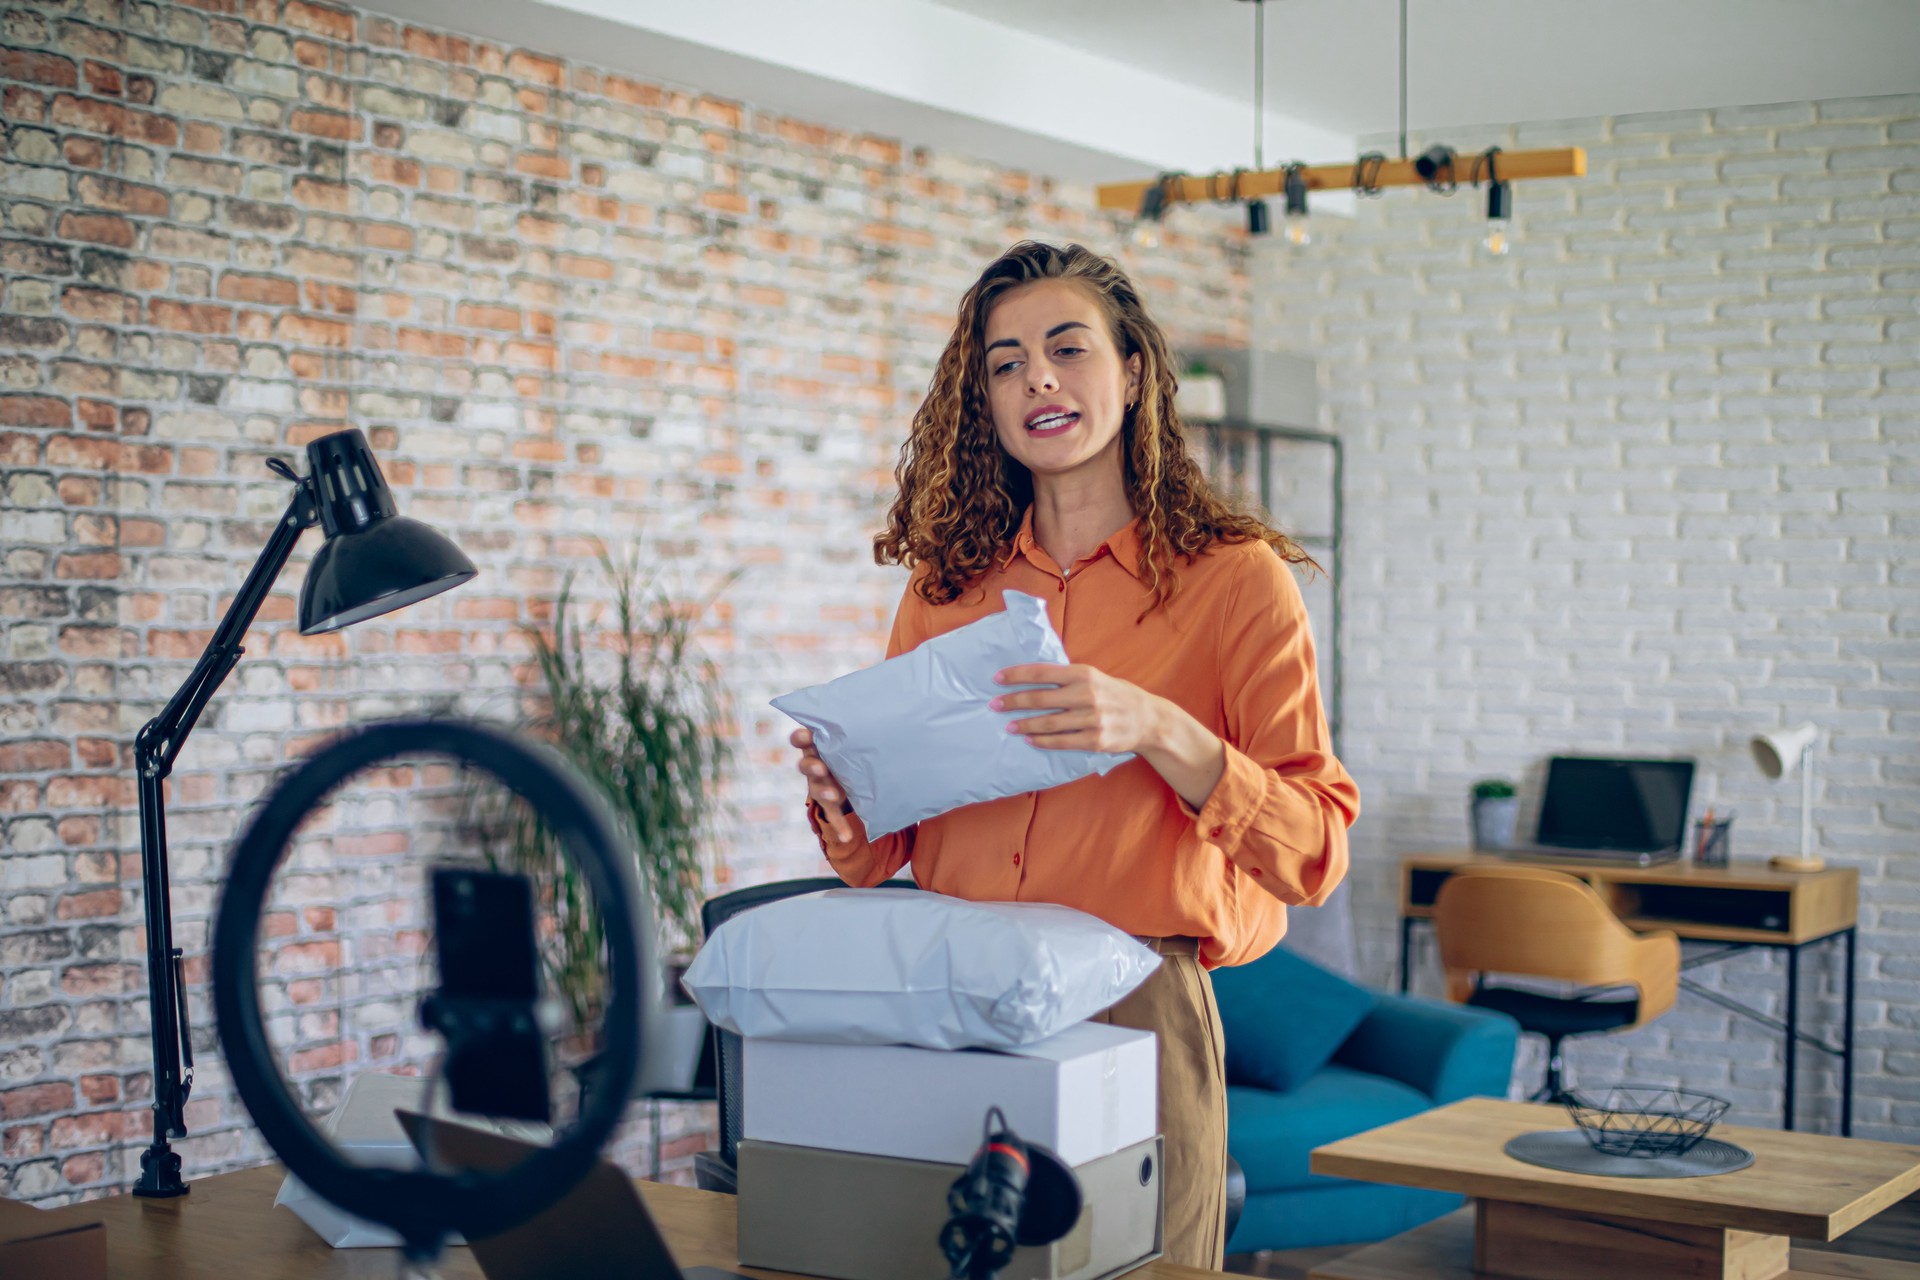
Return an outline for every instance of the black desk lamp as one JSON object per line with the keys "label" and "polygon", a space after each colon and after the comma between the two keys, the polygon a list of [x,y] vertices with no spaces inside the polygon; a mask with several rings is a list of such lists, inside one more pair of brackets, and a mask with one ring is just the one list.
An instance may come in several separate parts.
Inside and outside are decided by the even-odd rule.
{"label": "black desk lamp", "polygon": [[361,430],[353,429],[316,439],[307,446],[309,473],[301,478],[283,459],[270,459],[266,465],[295,484],[291,501],[187,681],[135,738],[153,1057],[153,1135],[133,1194],[167,1198],[188,1192],[170,1139],[185,1136],[184,1109],[192,1085],[192,1058],[180,950],[173,947],[162,784],[206,704],[243,653],[242,640],[303,531],[318,523],[327,537],[306,574],[299,601],[299,630],[304,636],[325,633],[395,610],[463,583],[477,574],[475,566],[451,541],[420,522],[398,516],[390,491]]}

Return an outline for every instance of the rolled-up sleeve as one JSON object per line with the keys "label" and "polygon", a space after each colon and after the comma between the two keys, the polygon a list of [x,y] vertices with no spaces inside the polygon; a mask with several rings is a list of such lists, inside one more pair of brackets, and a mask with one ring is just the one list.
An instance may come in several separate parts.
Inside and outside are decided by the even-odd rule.
{"label": "rolled-up sleeve", "polygon": [[[805,803],[806,817],[830,865],[845,882],[854,887],[870,887],[892,877],[910,862],[917,831],[917,824],[870,842],[862,820],[854,813],[846,818],[855,839],[844,843],[830,839],[824,811],[809,797]],[[889,659],[916,647],[932,634],[929,606],[910,585],[897,609],[885,655]]]}
{"label": "rolled-up sleeve", "polygon": [[807,819],[833,869],[849,886],[865,888],[876,885],[892,877],[910,861],[917,825],[882,837],[877,841],[869,841],[863,823],[855,814],[845,819],[854,836],[852,842],[842,843],[827,838],[830,829],[819,806],[809,799],[806,805]]}
{"label": "rolled-up sleeve", "polygon": [[1338,886],[1348,866],[1348,830],[1361,808],[1357,786],[1333,753],[1318,684],[1313,637],[1301,593],[1290,567],[1263,545],[1241,573],[1219,635],[1226,756],[1225,773],[1193,820],[1200,839],[1222,850],[1235,865],[1286,904],[1319,905]]}

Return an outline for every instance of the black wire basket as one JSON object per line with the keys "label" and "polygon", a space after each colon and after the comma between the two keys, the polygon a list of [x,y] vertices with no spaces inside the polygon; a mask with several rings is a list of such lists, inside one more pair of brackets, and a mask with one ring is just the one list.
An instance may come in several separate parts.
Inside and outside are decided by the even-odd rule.
{"label": "black wire basket", "polygon": [[1609,1089],[1603,1102],[1576,1090],[1568,1090],[1564,1106],[1593,1149],[1607,1155],[1647,1158],[1682,1156],[1702,1140],[1728,1109],[1731,1103],[1711,1095],[1674,1087],[1624,1085]]}

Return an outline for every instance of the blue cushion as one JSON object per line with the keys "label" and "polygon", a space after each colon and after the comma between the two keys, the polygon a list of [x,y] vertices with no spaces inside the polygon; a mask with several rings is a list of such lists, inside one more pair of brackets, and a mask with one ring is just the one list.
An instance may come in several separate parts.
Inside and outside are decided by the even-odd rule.
{"label": "blue cushion", "polygon": [[1375,994],[1280,947],[1246,965],[1213,970],[1212,979],[1225,1040],[1228,1083],[1254,1085],[1281,1091],[1296,1088],[1321,1068],[1374,1007]]}
{"label": "blue cushion", "polygon": [[1243,1213],[1225,1249],[1229,1255],[1271,1249],[1297,1249],[1372,1242],[1402,1233],[1462,1206],[1464,1196],[1405,1187],[1340,1180],[1320,1180],[1324,1185],[1279,1192],[1249,1194]]}
{"label": "blue cushion", "polygon": [[1398,1080],[1426,1094],[1436,1106],[1474,1095],[1504,1097],[1508,1091],[1519,1029],[1511,1017],[1492,1011],[1385,993],[1378,995],[1375,1007],[1337,1051],[1334,1064]]}
{"label": "blue cushion", "polygon": [[1254,1087],[1228,1086],[1228,1151],[1245,1171],[1249,1195],[1308,1185],[1330,1185],[1334,1180],[1314,1177],[1309,1170],[1309,1155],[1313,1148],[1424,1112],[1432,1106],[1431,1098],[1399,1081],[1333,1065],[1315,1074],[1300,1088],[1284,1093]]}

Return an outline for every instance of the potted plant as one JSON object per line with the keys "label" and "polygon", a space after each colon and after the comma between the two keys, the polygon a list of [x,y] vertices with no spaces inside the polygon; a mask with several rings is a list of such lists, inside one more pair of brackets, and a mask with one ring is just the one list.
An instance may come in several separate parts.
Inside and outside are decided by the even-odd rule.
{"label": "potted plant", "polygon": [[1496,778],[1478,780],[1471,788],[1470,813],[1473,845],[1476,850],[1505,850],[1513,847],[1518,807],[1517,789],[1510,780]]}
{"label": "potted plant", "polygon": [[1226,417],[1226,386],[1224,377],[1201,361],[1191,360],[1176,385],[1175,408],[1183,420],[1202,421],[1218,421]]}
{"label": "potted plant", "polygon": [[[600,790],[635,851],[637,880],[651,897],[658,923],[657,953],[666,959],[673,1006],[662,1021],[675,1048],[662,1058],[684,1064],[677,1087],[690,1086],[706,1024],[677,981],[700,938],[699,912],[706,882],[703,848],[712,829],[712,800],[731,756],[724,736],[722,687],[716,667],[693,646],[695,628],[711,603],[676,599],[640,568],[637,553],[617,563],[603,549],[599,560],[613,591],[611,628],[593,629],[574,593],[574,574],[566,576],[554,605],[551,629],[527,628],[540,694],[521,725],[565,754]],[[465,810],[492,863],[532,876],[545,917],[541,947],[550,982],[565,1002],[576,1029],[597,1024],[604,1002],[603,935],[584,878],[526,804],[477,779],[467,790]]]}

